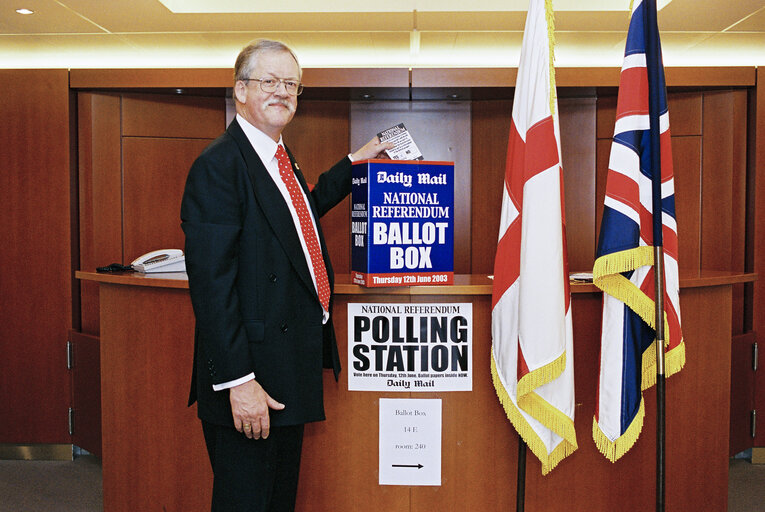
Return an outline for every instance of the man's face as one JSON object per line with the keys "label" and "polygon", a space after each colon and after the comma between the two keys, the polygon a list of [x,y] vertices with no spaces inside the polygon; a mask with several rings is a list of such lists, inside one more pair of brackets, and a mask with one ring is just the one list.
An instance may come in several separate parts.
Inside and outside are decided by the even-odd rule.
{"label": "man's face", "polygon": [[[277,141],[283,129],[291,120],[294,115],[297,104],[297,96],[293,96],[287,93],[284,84],[280,83],[274,92],[267,93],[262,90],[258,81],[251,80],[247,82],[237,81],[235,85],[235,93],[238,103],[237,112],[253,125]],[[297,64],[290,53],[282,51],[268,51],[258,55],[257,63],[249,78],[276,78],[293,80],[299,82],[299,72]]]}

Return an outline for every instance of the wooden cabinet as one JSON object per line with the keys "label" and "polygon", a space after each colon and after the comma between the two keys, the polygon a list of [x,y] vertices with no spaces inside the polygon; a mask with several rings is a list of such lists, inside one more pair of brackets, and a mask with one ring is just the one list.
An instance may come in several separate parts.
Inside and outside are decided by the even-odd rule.
{"label": "wooden cabinet", "polygon": [[71,397],[70,375],[67,366],[67,333],[73,323],[73,266],[72,235],[76,233],[74,191],[70,173],[72,153],[70,146],[70,102],[67,70],[0,70],[0,220],[0,342],[0,399],[3,409],[0,415],[0,443],[25,444],[70,444],[68,413]]}

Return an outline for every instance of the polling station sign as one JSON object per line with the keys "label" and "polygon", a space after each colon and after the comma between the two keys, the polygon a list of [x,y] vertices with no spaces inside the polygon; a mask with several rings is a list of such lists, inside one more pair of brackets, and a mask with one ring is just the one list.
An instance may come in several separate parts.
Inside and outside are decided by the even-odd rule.
{"label": "polling station sign", "polygon": [[351,198],[352,205],[351,218],[352,278],[354,283],[370,287],[453,284],[454,246],[454,162],[379,160],[368,160],[353,163]]}
{"label": "polling station sign", "polygon": [[472,303],[415,304],[348,303],[348,390],[353,391],[386,391],[417,392],[472,391],[473,344]]}

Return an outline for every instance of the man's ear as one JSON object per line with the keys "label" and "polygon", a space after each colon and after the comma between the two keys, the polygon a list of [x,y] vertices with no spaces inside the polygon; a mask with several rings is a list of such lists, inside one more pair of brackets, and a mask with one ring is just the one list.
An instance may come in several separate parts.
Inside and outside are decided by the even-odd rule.
{"label": "man's ear", "polygon": [[244,104],[246,103],[247,94],[245,82],[243,81],[236,81],[234,89],[235,97],[238,102]]}

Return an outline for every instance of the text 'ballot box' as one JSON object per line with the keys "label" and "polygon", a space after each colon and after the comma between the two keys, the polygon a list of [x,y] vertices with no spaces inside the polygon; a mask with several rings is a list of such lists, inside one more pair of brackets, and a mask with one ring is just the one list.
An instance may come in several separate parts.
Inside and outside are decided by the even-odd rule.
{"label": "text 'ballot box'", "polygon": [[387,160],[366,160],[353,164],[351,225],[352,277],[354,283],[370,287],[453,284],[454,236],[454,162]]}

